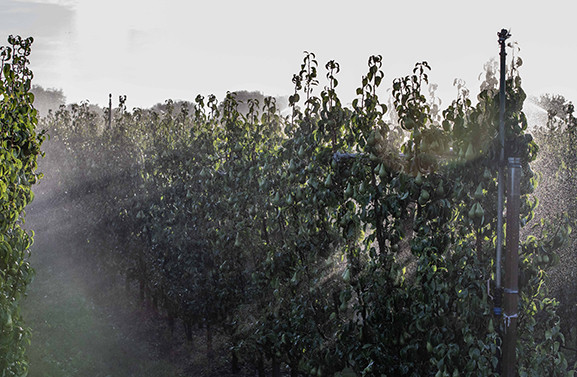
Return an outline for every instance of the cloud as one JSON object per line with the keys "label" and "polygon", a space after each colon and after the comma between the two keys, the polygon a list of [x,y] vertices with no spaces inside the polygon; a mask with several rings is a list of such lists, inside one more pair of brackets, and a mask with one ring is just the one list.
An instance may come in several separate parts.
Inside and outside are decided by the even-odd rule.
{"label": "cloud", "polygon": [[0,32],[6,35],[15,34],[23,36],[32,36],[36,39],[42,38],[53,37],[63,30],[71,26],[74,14],[73,10],[67,7],[46,2],[14,1],[1,0],[0,3]]}
{"label": "cloud", "polygon": [[20,3],[41,4],[45,4],[61,6],[66,7],[73,7],[77,4],[77,0],[12,0],[9,2]]}

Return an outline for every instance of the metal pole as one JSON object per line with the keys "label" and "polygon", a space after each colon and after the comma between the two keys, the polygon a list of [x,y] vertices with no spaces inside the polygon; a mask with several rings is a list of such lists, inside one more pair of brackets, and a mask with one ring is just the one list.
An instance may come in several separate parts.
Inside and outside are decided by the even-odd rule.
{"label": "metal pole", "polygon": [[108,121],[108,125],[109,129],[111,127],[112,119],[112,94],[109,94],[109,106]]}
{"label": "metal pole", "polygon": [[516,376],[516,356],[518,295],[519,233],[520,195],[520,180],[522,172],[521,165],[521,158],[517,157],[509,157],[508,162],[508,179],[507,202],[506,256],[505,265],[506,269],[505,274],[505,285],[503,290],[504,296],[504,309],[503,313],[504,321],[503,362],[503,376],[510,377]]}
{"label": "metal pole", "polygon": [[[505,65],[506,53],[505,48],[506,46],[505,41],[510,37],[510,33],[506,29],[502,29],[498,34],[500,47],[500,93],[499,97],[500,101],[499,126],[500,157],[498,171],[498,192],[497,215],[497,225],[496,264],[495,278],[496,280],[496,286],[494,306],[494,314],[497,318],[497,323],[500,323],[502,312],[501,302],[502,300],[501,275],[502,268],[501,267],[503,240],[503,216],[505,183],[504,178],[505,152],[504,117],[505,109],[505,100],[506,96],[505,89]],[[501,355],[499,350],[497,356],[499,362],[496,373],[500,374],[501,370]]]}

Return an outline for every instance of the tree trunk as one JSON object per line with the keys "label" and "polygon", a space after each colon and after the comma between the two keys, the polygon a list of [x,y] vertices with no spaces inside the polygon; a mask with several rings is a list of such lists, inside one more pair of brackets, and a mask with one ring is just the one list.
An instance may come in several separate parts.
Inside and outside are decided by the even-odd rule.
{"label": "tree trunk", "polygon": [[236,374],[240,372],[240,369],[238,357],[237,353],[235,349],[232,349],[231,351],[232,361],[231,365],[233,374]]}
{"label": "tree trunk", "polygon": [[299,376],[299,372],[298,367],[299,363],[297,361],[293,360],[292,362],[291,360],[291,366],[290,364],[291,372],[291,377],[297,377]]}
{"label": "tree trunk", "polygon": [[175,318],[170,311],[168,314],[168,318],[167,318],[170,331],[171,336],[175,335],[174,334],[175,322]]}
{"label": "tree trunk", "polygon": [[277,358],[273,356],[272,363],[272,377],[280,377],[280,362]]}
{"label": "tree trunk", "polygon": [[207,343],[207,356],[210,361],[213,357],[212,340],[212,330],[210,324],[207,324],[207,331],[206,335]]}
{"label": "tree trunk", "polygon": [[185,320],[183,321],[185,333],[186,337],[189,342],[192,342],[193,338],[192,333],[192,324],[190,320]]}
{"label": "tree trunk", "polygon": [[158,294],[153,294],[152,300],[152,304],[155,312],[158,312]]}
{"label": "tree trunk", "polygon": [[483,245],[482,240],[483,242],[483,236],[480,231],[477,231],[476,234],[476,249],[477,255],[479,262],[482,262],[482,257]]}
{"label": "tree trunk", "polygon": [[144,302],[145,298],[145,285],[143,280],[140,280],[140,299],[141,302]]}
{"label": "tree trunk", "polygon": [[261,355],[259,355],[257,371],[258,373],[258,377],[265,377],[265,370],[263,358],[261,353]]}

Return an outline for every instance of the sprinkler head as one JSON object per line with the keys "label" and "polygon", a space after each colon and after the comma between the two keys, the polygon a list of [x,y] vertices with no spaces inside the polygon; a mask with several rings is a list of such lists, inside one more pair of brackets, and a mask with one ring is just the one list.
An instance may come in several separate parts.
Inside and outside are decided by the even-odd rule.
{"label": "sprinkler head", "polygon": [[509,30],[503,29],[501,31],[497,33],[497,34],[499,38],[499,43],[502,44],[504,43],[506,39],[508,39],[511,35]]}

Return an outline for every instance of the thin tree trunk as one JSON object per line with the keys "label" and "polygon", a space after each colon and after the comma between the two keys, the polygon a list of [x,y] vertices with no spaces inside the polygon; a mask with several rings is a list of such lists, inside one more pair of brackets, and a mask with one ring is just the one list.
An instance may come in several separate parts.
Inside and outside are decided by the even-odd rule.
{"label": "thin tree trunk", "polygon": [[476,249],[477,255],[479,262],[482,262],[482,249],[483,243],[482,245],[483,236],[480,231],[477,231],[476,238]]}
{"label": "thin tree trunk", "polygon": [[299,372],[298,367],[299,363],[296,360],[292,360],[294,361],[291,361],[291,366],[290,364],[291,370],[291,377],[297,377],[299,376]]}
{"label": "thin tree trunk", "polygon": [[140,280],[140,301],[143,302],[144,302],[145,298],[145,285],[143,280]]}
{"label": "thin tree trunk", "polygon": [[193,338],[192,333],[192,326],[191,321],[187,320],[184,320],[184,328],[186,337],[189,342],[192,342]]}
{"label": "thin tree trunk", "polygon": [[259,356],[257,369],[258,375],[258,377],[265,377],[265,370],[263,358],[261,353]]}
{"label": "thin tree trunk", "polygon": [[240,369],[238,357],[237,353],[235,349],[233,349],[231,350],[232,362],[232,373],[234,374],[238,374],[240,371]]}
{"label": "thin tree trunk", "polygon": [[207,324],[207,348],[207,357],[210,359],[214,358],[213,357],[212,340],[212,330],[210,324]]}
{"label": "thin tree trunk", "polygon": [[272,363],[272,377],[280,377],[280,362],[277,358],[273,356]]}
{"label": "thin tree trunk", "polygon": [[175,322],[175,318],[172,314],[172,312],[169,312],[168,314],[168,318],[167,318],[170,331],[171,336],[175,335],[174,334]]}

